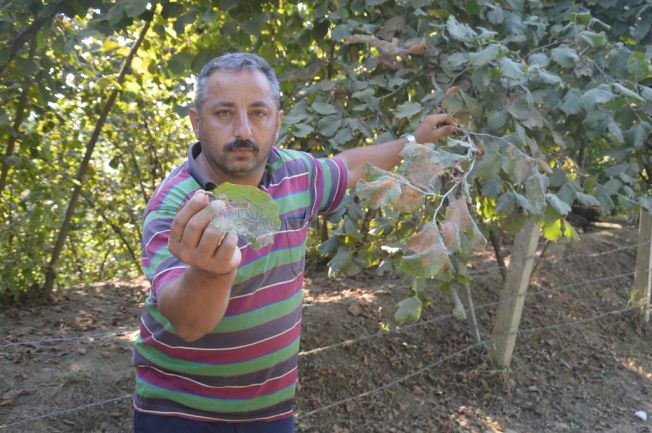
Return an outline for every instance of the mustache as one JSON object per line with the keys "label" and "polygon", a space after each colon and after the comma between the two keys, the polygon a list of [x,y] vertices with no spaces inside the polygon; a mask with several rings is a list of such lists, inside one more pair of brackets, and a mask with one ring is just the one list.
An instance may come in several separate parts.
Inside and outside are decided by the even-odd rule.
{"label": "mustache", "polygon": [[248,139],[244,140],[238,140],[236,139],[226,144],[224,148],[225,151],[230,151],[239,148],[250,149],[255,151],[259,151],[259,146],[254,142]]}

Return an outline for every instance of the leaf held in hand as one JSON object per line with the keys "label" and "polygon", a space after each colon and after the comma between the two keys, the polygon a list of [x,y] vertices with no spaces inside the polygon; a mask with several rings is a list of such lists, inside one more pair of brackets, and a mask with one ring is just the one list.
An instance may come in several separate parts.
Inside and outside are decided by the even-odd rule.
{"label": "leaf held in hand", "polygon": [[275,201],[266,193],[253,186],[233,184],[226,182],[217,187],[212,193],[214,200],[209,203],[209,208],[213,212],[212,225],[220,231],[235,233],[252,242],[252,248],[259,249],[273,243],[273,236],[280,228],[279,208]]}

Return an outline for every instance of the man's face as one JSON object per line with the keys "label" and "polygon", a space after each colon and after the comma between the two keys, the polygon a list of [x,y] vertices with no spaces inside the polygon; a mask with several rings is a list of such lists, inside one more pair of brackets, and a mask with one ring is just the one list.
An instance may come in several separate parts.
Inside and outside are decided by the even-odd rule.
{"label": "man's face", "polygon": [[249,183],[257,185],[263,173],[270,149],[278,137],[283,113],[278,110],[272,96],[269,82],[265,75],[257,70],[230,71],[218,70],[207,78],[207,96],[199,112],[193,107],[190,111],[190,118],[197,139],[201,142],[202,150],[201,156],[208,165],[211,173],[206,173],[220,182],[228,180],[240,183]]}

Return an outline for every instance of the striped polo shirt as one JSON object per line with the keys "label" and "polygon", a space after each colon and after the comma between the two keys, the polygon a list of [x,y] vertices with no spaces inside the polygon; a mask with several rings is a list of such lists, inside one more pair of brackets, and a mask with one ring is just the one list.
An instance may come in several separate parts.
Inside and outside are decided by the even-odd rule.
{"label": "striped polo shirt", "polygon": [[239,239],[242,261],[237,271],[225,316],[210,333],[193,342],[186,342],[176,335],[173,327],[157,310],[157,292],[164,286],[181,275],[188,266],[168,251],[169,231],[178,207],[199,188],[210,189],[216,187],[199,169],[195,159],[201,151],[197,143],[190,148],[188,160],[169,175],[156,190],[145,211],[143,227],[142,265],[151,287],[140,321],[140,335],[135,344],[133,359],[136,369],[135,409],[143,412],[211,421],[244,422],[280,419],[292,415],[296,383],[301,321],[301,302],[308,223],[320,212],[332,212],[341,202],[347,186],[347,173],[343,162],[336,158],[317,159],[307,153],[272,147],[259,188],[269,194],[280,207],[281,230],[274,236],[274,243],[259,250],[252,249],[249,240]]}

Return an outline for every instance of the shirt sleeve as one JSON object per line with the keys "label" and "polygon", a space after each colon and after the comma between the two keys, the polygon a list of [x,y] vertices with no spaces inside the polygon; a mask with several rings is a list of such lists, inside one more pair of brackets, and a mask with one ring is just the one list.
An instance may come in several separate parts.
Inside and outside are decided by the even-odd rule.
{"label": "shirt sleeve", "polygon": [[143,271],[151,284],[153,295],[157,295],[160,288],[177,278],[186,270],[187,264],[180,260],[169,251],[168,244],[170,233],[170,229],[175,216],[175,212],[165,209],[158,209],[148,213],[144,221],[143,226],[142,263]]}
{"label": "shirt sleeve", "polygon": [[315,200],[311,214],[311,219],[315,217],[319,213],[326,213],[333,212],[341,203],[346,193],[346,189],[348,181],[348,173],[344,162],[340,159],[336,157],[334,158],[319,158],[315,159],[314,170],[314,183],[316,191]]}

